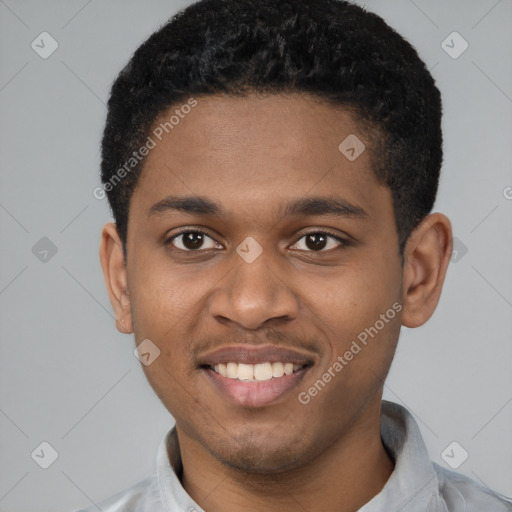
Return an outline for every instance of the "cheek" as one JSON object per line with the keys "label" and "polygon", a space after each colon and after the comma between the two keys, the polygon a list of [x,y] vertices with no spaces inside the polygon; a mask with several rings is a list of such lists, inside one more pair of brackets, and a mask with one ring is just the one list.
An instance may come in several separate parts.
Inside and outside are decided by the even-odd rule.
{"label": "cheek", "polygon": [[149,260],[149,264],[143,265],[134,274],[129,284],[132,304],[132,313],[134,317],[136,329],[142,335],[146,335],[143,331],[147,330],[158,336],[165,335],[171,337],[174,326],[186,319],[197,314],[197,310],[201,307],[205,283],[189,276],[178,268],[174,268]]}
{"label": "cheek", "polygon": [[373,268],[353,267],[340,268],[338,273],[333,273],[324,279],[313,278],[309,279],[301,278],[302,296],[307,309],[333,332],[342,332],[348,334],[357,334],[357,330],[371,325],[397,300],[399,285],[391,270],[383,271],[376,264]]}
{"label": "cheek", "polygon": [[343,374],[350,377],[350,382],[361,382],[370,376],[360,372],[360,368],[371,369],[379,375],[386,371],[392,359],[400,329],[399,277],[390,265],[386,271],[382,267],[381,262],[377,261],[375,266],[363,267],[342,268],[337,275],[325,280],[322,286],[313,281],[305,283],[305,288],[316,292],[307,294],[308,308],[314,319],[313,321],[323,332],[330,347],[324,365],[328,368],[337,360],[338,356],[342,356]]}
{"label": "cheek", "polygon": [[182,403],[187,401],[188,390],[184,383],[184,378],[179,367],[176,367],[177,359],[174,355],[171,360],[162,350],[161,356],[148,366],[144,366],[143,370],[147,380],[154,392],[167,409],[174,415],[176,411],[180,411],[183,407]]}

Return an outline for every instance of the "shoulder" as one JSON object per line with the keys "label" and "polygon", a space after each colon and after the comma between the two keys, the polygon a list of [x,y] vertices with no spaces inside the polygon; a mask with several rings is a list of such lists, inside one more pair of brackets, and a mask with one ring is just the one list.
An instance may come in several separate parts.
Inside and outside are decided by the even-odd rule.
{"label": "shoulder", "polygon": [[483,486],[466,476],[442,467],[435,463],[433,463],[439,482],[439,494],[448,507],[447,510],[451,512],[480,512],[484,510],[491,512],[512,512],[512,500],[501,495]]}
{"label": "shoulder", "polygon": [[[107,499],[83,509],[74,512],[97,512],[99,508],[103,512],[124,512],[129,510],[131,512],[145,512],[150,510],[152,512],[160,512],[164,510],[160,508],[161,504],[157,475],[152,475],[119,492]],[[152,508],[148,509],[148,504],[152,504]]]}

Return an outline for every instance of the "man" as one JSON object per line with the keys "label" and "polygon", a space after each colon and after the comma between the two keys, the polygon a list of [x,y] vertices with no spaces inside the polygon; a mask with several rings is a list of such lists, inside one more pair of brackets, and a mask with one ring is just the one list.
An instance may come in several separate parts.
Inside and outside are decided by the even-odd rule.
{"label": "man", "polygon": [[98,505],[105,512],[306,510],[311,511],[512,511],[511,503],[473,481],[432,463],[412,415],[399,405],[382,401],[383,387],[403,325],[412,328],[427,323],[438,303],[452,249],[451,223],[443,213],[432,213],[442,160],[441,99],[435,83],[414,49],[379,17],[347,2],[334,0],[202,0],[177,14],[137,50],[113,85],[102,146],[102,180],[116,221],[103,228],[100,257],[119,331],[134,336],[147,379],[177,422],[160,443],[156,474]]}

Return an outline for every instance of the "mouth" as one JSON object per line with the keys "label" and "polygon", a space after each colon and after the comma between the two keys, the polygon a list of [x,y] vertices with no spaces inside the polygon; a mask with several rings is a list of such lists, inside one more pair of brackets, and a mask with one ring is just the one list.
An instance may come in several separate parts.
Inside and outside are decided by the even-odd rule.
{"label": "mouth", "polygon": [[296,373],[310,365],[302,364],[295,364],[288,362],[272,362],[268,361],[263,363],[251,364],[231,362],[212,365],[207,366],[208,369],[212,370],[217,374],[229,379],[234,379],[246,382],[262,382],[280,378],[286,375],[290,375]]}
{"label": "mouth", "polygon": [[247,407],[261,407],[286,400],[305,375],[314,364],[313,357],[293,350],[269,346],[265,347],[244,346],[228,347],[216,351],[202,358],[199,367],[210,383],[223,400],[233,405]]}

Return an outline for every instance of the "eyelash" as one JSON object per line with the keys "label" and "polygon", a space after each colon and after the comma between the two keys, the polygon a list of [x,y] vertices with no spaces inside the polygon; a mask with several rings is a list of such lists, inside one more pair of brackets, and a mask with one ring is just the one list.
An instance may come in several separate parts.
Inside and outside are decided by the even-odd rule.
{"label": "eyelash", "polygon": [[[349,246],[351,245],[350,241],[325,229],[323,230],[313,230],[302,234],[293,245],[296,245],[300,240],[309,235],[314,234],[326,235],[334,239],[342,245],[333,249],[316,251],[310,250],[305,252],[318,253],[316,254],[326,253]],[[192,229],[188,228],[174,234],[165,241],[165,245],[172,245],[173,240],[182,235],[190,233],[205,235],[215,241],[213,237],[205,231],[197,229]],[[195,250],[186,250],[175,248],[175,250],[188,253],[197,253],[201,251],[201,249]]]}

